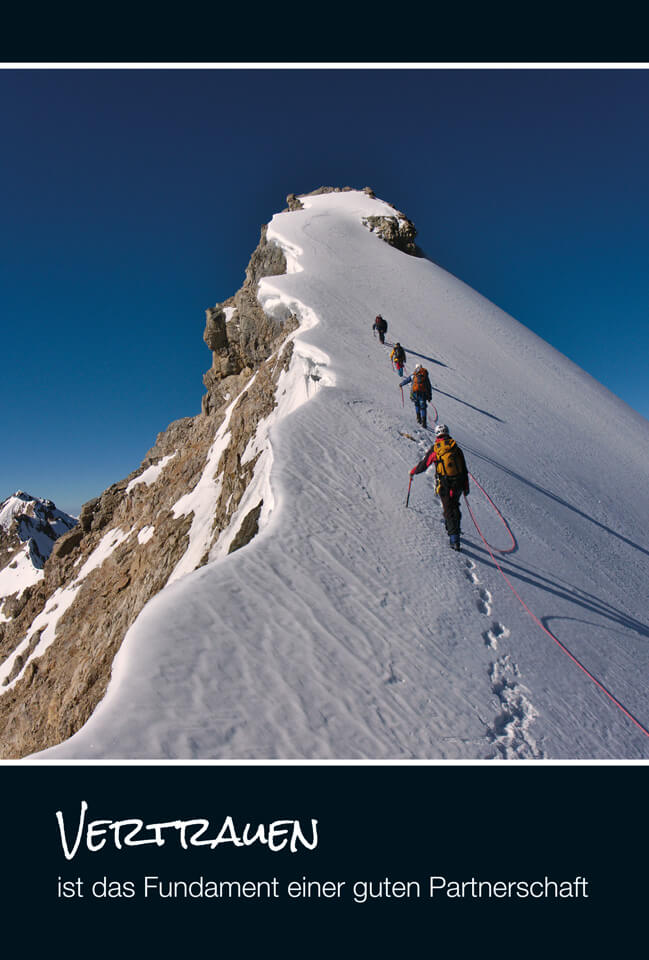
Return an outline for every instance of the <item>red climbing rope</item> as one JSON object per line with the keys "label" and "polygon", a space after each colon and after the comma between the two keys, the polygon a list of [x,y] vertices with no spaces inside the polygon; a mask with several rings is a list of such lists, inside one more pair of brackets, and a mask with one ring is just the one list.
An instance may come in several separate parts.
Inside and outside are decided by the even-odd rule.
{"label": "red climbing rope", "polygon": [[[505,549],[501,549],[494,547],[490,548],[497,552],[505,554],[513,552],[516,548],[517,544],[513,534],[507,522],[498,508],[486,491],[473,475],[469,473],[470,479],[481,491],[493,508],[502,522],[511,540],[511,546]],[[476,528],[479,529],[468,500],[467,499],[466,503]]]}
{"label": "red climbing rope", "polygon": [[[512,541],[512,546],[505,549],[492,548],[485,538],[476,520],[468,500],[465,497],[465,502],[477,531],[496,567],[508,586],[523,608],[537,625],[550,637],[569,658],[606,696],[613,704],[619,708],[626,717],[649,738],[649,730],[640,722],[631,713],[570,651],[539,619],[530,609],[513,586],[495,556],[493,551],[504,554],[512,552],[516,547],[516,540],[506,520],[494,502],[474,476],[469,472],[469,477],[481,491],[494,509],[505,527]],[[431,402],[432,407],[435,411],[434,423],[438,418],[438,411]]]}
{"label": "red climbing rope", "polygon": [[632,715],[623,705],[567,648],[539,619],[530,609],[520,596],[508,578],[494,555],[481,530],[466,499],[465,499],[474,524],[479,535],[501,575],[522,606],[532,619],[560,648],[579,668],[648,738],[649,730]]}

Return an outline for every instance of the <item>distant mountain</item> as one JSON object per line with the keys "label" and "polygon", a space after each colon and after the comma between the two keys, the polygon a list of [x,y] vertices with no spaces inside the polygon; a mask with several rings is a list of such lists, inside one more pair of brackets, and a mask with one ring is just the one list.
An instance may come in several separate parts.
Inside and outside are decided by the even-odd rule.
{"label": "distant mountain", "polygon": [[75,526],[78,520],[56,508],[52,501],[35,497],[23,491],[19,490],[0,504],[0,623],[8,621],[14,614],[16,605],[26,590],[43,577],[43,568],[56,540]]}
{"label": "distant mountain", "polygon": [[[469,287],[420,255],[412,221],[368,190],[325,188],[296,198],[264,228],[238,293],[207,311],[204,339],[212,355],[200,414],[177,421],[162,432],[138,469],[83,507],[78,525],[57,540],[39,578],[14,606],[0,638],[0,744],[4,757],[72,758],[493,759],[649,758],[649,626],[646,613],[649,549],[649,423],[558,352]],[[462,553],[450,551],[430,473],[414,476],[406,509],[409,472],[429,448],[435,422],[445,422],[467,455],[472,491],[462,502]],[[427,430],[417,424],[409,397],[390,361],[391,346],[398,339],[407,353],[406,372],[424,363],[434,386]],[[389,322],[385,347],[372,334],[378,312]]]}

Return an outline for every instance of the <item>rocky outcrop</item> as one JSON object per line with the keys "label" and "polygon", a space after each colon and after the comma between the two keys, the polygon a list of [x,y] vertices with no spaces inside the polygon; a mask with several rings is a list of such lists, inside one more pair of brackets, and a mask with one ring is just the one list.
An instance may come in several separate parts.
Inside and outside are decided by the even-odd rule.
{"label": "rocky outcrop", "polygon": [[397,211],[394,216],[373,216],[364,218],[363,222],[369,229],[390,245],[412,256],[422,256],[415,242],[417,232],[414,224]]}
{"label": "rocky outcrop", "polygon": [[246,371],[250,372],[270,356],[275,349],[299,323],[294,316],[283,318],[271,317],[265,314],[257,298],[258,282],[264,277],[286,273],[286,259],[280,247],[267,239],[267,226],[263,225],[258,245],[251,257],[241,289],[232,297],[206,311],[205,343],[212,352],[212,365],[203,378],[207,392],[202,401],[202,412],[208,415],[222,404],[225,396],[223,380]]}
{"label": "rocky outcrop", "polygon": [[239,530],[232,542],[227,553],[231,554],[246,545],[252,540],[259,530],[259,519],[263,503],[263,499],[244,517]]}
{"label": "rocky outcrop", "polygon": [[[288,369],[293,352],[293,343],[289,342],[279,352],[261,365],[249,387],[241,393],[230,417],[228,427],[231,439],[221,459],[218,474],[223,477],[221,493],[215,505],[213,531],[210,546],[214,544],[220,535],[229,525],[253,476],[258,457],[254,457],[243,462],[245,453],[250,441],[255,435],[260,422],[271,414],[276,405],[276,387],[282,372]],[[251,522],[247,517],[243,521],[235,538],[241,547],[253,537]]]}
{"label": "rocky outcrop", "polygon": [[84,531],[79,525],[76,528],[59,538],[52,548],[52,554],[55,558],[60,558],[67,555],[81,543]]}

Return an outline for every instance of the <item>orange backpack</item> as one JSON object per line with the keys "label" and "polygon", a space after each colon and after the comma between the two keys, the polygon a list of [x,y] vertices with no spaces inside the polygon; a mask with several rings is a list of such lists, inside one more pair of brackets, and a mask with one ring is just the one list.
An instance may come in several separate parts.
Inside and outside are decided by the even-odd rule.
{"label": "orange backpack", "polygon": [[426,382],[428,374],[425,368],[422,367],[413,373],[412,386],[412,392],[426,392]]}

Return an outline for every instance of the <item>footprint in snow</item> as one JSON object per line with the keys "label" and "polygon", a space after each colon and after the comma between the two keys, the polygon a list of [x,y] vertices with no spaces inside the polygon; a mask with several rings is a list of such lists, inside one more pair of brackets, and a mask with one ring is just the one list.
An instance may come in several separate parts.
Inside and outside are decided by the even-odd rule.
{"label": "footprint in snow", "polygon": [[490,615],[491,611],[491,605],[492,597],[488,590],[480,589],[476,603],[477,608],[479,612],[485,615]]}
{"label": "footprint in snow", "polygon": [[490,648],[496,650],[498,649],[498,641],[501,639],[507,639],[510,635],[509,629],[502,624],[496,621],[493,621],[491,628],[483,633],[483,637],[486,645]]}
{"label": "footprint in snow", "polygon": [[469,560],[466,565],[467,568],[464,572],[466,577],[472,584],[476,585],[480,582],[478,577],[475,571],[475,564],[473,561]]}
{"label": "footprint in snow", "polygon": [[[493,621],[491,627],[487,630],[483,632],[482,636],[486,646],[494,650],[498,650],[498,641],[502,639],[507,639],[510,635],[510,630],[505,626],[497,621]],[[478,592],[478,598],[476,601],[476,607],[481,614],[489,616],[491,613],[492,596],[488,590],[480,588]],[[467,558],[466,563],[465,576],[473,586],[477,586],[481,583],[476,572],[476,564],[471,560]]]}
{"label": "footprint in snow", "polygon": [[[490,628],[482,633],[482,637],[486,646],[494,651],[498,651],[498,641],[502,639],[506,639],[511,635],[509,629],[504,625],[497,621],[493,621]],[[478,592],[478,598],[476,601],[476,606],[479,612],[484,615],[489,616],[491,613],[492,596],[488,590],[481,588]],[[476,564],[471,560],[467,558],[466,563],[465,576],[473,586],[477,586],[481,583],[476,572]]]}
{"label": "footprint in snow", "polygon": [[490,758],[501,757],[508,759],[531,758],[542,759],[545,755],[536,742],[531,731],[532,724],[538,715],[528,696],[529,692],[525,686],[520,683],[520,673],[516,664],[512,663],[509,656],[505,656],[492,664],[490,675],[492,690],[496,698],[494,705],[498,712],[493,721],[487,728],[487,736],[495,752],[491,753]]}

